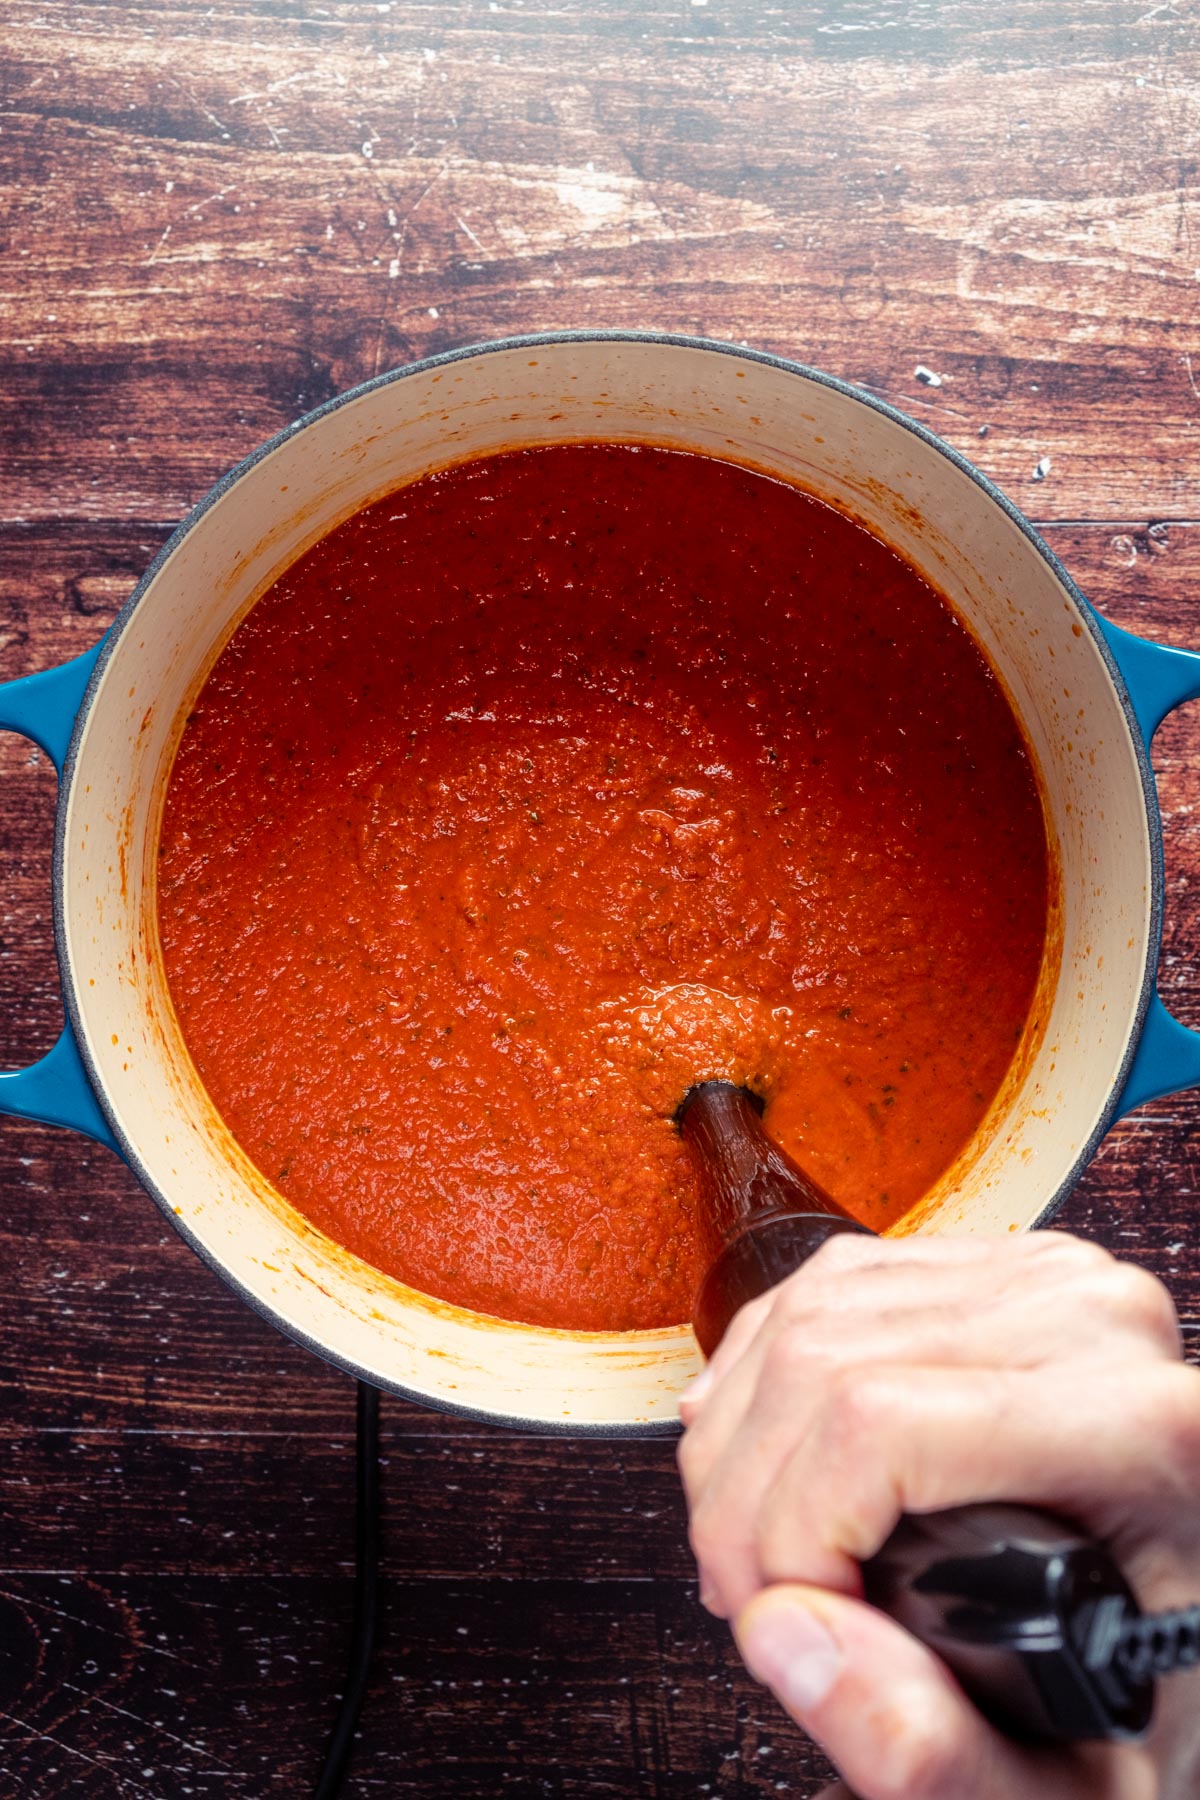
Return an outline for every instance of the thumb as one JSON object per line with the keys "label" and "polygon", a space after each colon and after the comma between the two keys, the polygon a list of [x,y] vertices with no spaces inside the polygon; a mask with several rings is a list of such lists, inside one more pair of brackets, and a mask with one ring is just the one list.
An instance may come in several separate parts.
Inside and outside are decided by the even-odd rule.
{"label": "thumb", "polygon": [[1044,1756],[1013,1746],[984,1721],[937,1658],[886,1616],[859,1602],[823,1589],[781,1584],[760,1591],[739,1616],[734,1629],[738,1647],[752,1675],[769,1687],[788,1713],[825,1749],[859,1800],[947,1800],[970,1794],[973,1800],[1025,1800],[1034,1793],[1067,1794],[1067,1786],[1055,1786]]}

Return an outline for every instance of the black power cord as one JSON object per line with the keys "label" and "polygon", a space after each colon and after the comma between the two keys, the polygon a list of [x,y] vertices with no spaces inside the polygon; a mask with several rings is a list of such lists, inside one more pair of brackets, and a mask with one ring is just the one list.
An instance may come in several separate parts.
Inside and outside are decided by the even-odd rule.
{"label": "black power cord", "polygon": [[1127,1594],[1108,1594],[1092,1606],[1085,1601],[1076,1642],[1086,1670],[1102,1677],[1111,1673],[1117,1680],[1139,1686],[1152,1684],[1156,1678],[1191,1668],[1200,1663],[1200,1605],[1143,1615]]}
{"label": "black power cord", "polygon": [[1134,1680],[1145,1680],[1193,1667],[1200,1662],[1200,1605],[1188,1608],[1131,1618],[1123,1623],[1113,1660]]}
{"label": "black power cord", "polygon": [[380,1391],[373,1386],[360,1380],[357,1387],[356,1486],[356,1578],[351,1646],[344,1691],[312,1800],[334,1800],[341,1790],[352,1753],[356,1729],[368,1683],[379,1612],[378,1581],[380,1532],[379,1425]]}
{"label": "black power cord", "polygon": [[[351,1644],[345,1687],[312,1800],[338,1800],[351,1758],[355,1734],[368,1683],[379,1614],[380,1486],[379,1451],[380,1392],[362,1380],[357,1386],[356,1499],[356,1582]],[[1089,1673],[1144,1689],[1158,1677],[1200,1664],[1200,1606],[1143,1616],[1126,1590],[1086,1604],[1085,1612],[1069,1635]],[[1106,1735],[1091,1729],[1087,1736]]]}

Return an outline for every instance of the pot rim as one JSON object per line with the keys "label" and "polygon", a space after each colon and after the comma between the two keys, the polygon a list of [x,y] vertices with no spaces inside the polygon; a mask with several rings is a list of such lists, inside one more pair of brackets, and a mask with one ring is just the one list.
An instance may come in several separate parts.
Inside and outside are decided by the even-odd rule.
{"label": "pot rim", "polygon": [[233,486],[285,443],[334,412],[376,390],[428,371],[490,354],[577,343],[631,343],[709,352],[762,365],[815,383],[888,419],[940,454],[997,506],[1051,571],[1075,605],[1112,682],[1135,751],[1150,846],[1149,926],[1146,958],[1134,1020],[1118,1072],[1096,1124],[1068,1172],[1030,1228],[1041,1228],[1059,1211],[1110,1128],[1141,1037],[1154,988],[1162,934],[1164,887],[1161,822],[1149,753],[1124,680],[1093,609],[1049,545],[1007,495],[951,444],[888,402],[847,381],[800,362],[739,344],[683,334],[596,328],[522,334],[460,346],[387,370],[333,397],[286,426],[225,472],[184,518],[152,560],[106,632],[77,712],[58,787],[52,870],[53,928],[64,1006],[88,1080],[122,1156],[169,1222],[201,1260],[260,1317],[305,1349],[352,1376],[429,1409],[544,1436],[633,1438],[676,1436],[681,1428],[675,1420],[624,1423],[552,1422],[492,1412],[440,1400],[378,1377],[340,1352],[284,1322],[194,1234],[149,1173],[116,1116],[87,1041],[67,943],[65,893],[66,823],[83,732],[110,659],[152,582],[189,533]]}

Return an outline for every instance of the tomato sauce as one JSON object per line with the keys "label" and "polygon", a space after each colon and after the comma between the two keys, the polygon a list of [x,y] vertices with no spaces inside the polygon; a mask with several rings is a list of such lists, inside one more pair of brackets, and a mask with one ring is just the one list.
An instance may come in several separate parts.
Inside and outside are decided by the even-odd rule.
{"label": "tomato sauce", "polygon": [[159,925],[170,990],[197,1071],[232,1132],[269,1181],[323,1231],[382,1270],[447,1301],[520,1321],[585,1330],[645,1327],[686,1320],[707,1249],[696,1184],[672,1116],[689,1084],[715,1075],[750,1084],[766,1098],[768,1129],[818,1182],[875,1229],[898,1220],[965,1148],[998,1090],[1027,1025],[1046,935],[1049,858],[1037,785],[1014,715],[979,649],[944,601],[895,554],[854,523],[784,484],[716,460],[645,447],[576,445],[516,452],[449,469],[387,496],[334,530],[278,578],[230,639],[186,722],[167,793],[159,856]]}

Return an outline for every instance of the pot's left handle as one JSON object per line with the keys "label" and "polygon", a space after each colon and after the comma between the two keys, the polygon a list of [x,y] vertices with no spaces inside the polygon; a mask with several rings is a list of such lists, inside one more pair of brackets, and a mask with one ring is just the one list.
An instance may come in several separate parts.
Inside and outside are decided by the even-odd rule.
{"label": "pot's left handle", "polygon": [[[1126,684],[1148,754],[1155,731],[1169,713],[1185,701],[1200,697],[1200,654],[1156,644],[1128,632],[1102,619],[1101,629]],[[1155,988],[1143,1029],[1118,1105],[1118,1118],[1152,1099],[1200,1086],[1200,1033],[1185,1027],[1170,1014]]]}
{"label": "pot's left handle", "polygon": [[[85,1070],[69,1021],[51,1052],[24,1070],[0,1073],[0,1112],[78,1130],[119,1153],[118,1145],[101,1110]],[[102,646],[97,645],[93,650],[57,668],[0,685],[0,728],[20,733],[38,744],[50,756],[61,779],[76,715]]]}

